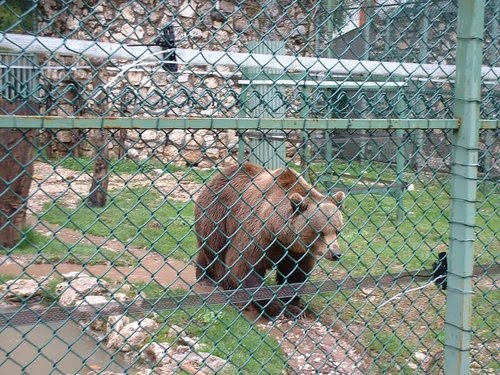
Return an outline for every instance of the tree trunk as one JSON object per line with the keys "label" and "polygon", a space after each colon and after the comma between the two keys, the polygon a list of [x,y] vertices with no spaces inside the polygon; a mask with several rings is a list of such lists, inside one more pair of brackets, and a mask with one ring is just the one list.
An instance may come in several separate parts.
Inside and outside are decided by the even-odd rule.
{"label": "tree trunk", "polygon": [[92,207],[103,207],[106,205],[107,197],[107,192],[109,180],[108,169],[108,133],[104,130],[98,130],[94,140],[93,144],[96,149],[96,158],[91,186],[88,199],[88,205]]}
{"label": "tree trunk", "polygon": [[34,139],[34,130],[25,131],[16,129],[0,129],[0,247],[12,248],[18,244],[22,238],[22,233],[23,229],[26,225],[26,217],[28,197],[34,169],[34,149],[33,145]]}

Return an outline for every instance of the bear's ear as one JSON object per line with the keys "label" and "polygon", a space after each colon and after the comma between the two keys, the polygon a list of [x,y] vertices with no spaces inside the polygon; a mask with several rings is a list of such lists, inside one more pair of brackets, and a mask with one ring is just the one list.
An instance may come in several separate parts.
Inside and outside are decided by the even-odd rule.
{"label": "bear's ear", "polygon": [[341,207],[344,199],[345,199],[346,196],[344,192],[342,191],[337,191],[339,192],[335,193],[333,197],[336,202],[338,207]]}
{"label": "bear's ear", "polygon": [[291,193],[290,198],[291,206],[293,213],[299,212],[304,210],[306,206],[305,199],[303,196],[298,193]]}

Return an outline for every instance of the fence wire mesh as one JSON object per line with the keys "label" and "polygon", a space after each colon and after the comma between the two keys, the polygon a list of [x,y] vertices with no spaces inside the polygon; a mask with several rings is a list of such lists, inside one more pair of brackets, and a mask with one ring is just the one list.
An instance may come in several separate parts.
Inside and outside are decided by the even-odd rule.
{"label": "fence wire mesh", "polygon": [[[452,153],[462,152],[454,141],[460,122],[456,119],[457,1],[350,0],[270,1],[186,1],[0,0],[0,374],[63,374],[72,373],[203,374],[443,374],[446,309],[456,308],[447,303],[446,255],[450,246],[452,168]],[[475,226],[470,373],[498,373],[498,331],[499,177],[499,0],[486,0],[485,4],[479,138],[473,168],[477,185]]]}

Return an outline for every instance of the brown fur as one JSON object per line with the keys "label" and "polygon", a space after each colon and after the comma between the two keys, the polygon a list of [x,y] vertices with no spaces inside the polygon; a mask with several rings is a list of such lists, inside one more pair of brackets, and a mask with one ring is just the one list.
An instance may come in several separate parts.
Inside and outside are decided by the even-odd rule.
{"label": "brown fur", "polygon": [[[258,287],[264,282],[265,272],[277,266],[277,283],[300,283],[306,280],[316,263],[316,257],[324,255],[333,259],[333,253],[339,251],[336,241],[336,234],[342,225],[342,218],[333,199],[322,195],[295,172],[289,169],[269,171],[252,164],[247,163],[240,166],[229,167],[216,176],[201,190],[195,206],[195,229],[199,246],[196,274],[199,279],[207,279],[227,289]],[[269,315],[276,315],[281,309],[281,305],[276,301],[266,301],[257,307],[264,308]],[[289,302],[288,310],[294,313],[301,311],[299,299],[294,299]],[[333,246],[327,246],[325,241],[318,240],[319,236],[335,241]]]}

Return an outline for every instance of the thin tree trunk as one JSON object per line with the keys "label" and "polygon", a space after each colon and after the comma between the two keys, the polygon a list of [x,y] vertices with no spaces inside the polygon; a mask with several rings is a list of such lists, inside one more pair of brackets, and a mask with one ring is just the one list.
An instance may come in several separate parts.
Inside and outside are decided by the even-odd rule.
{"label": "thin tree trunk", "polygon": [[109,153],[108,148],[108,132],[104,130],[98,130],[94,140],[93,144],[96,149],[96,158],[91,186],[88,199],[88,205],[92,207],[104,207],[106,204],[109,179],[108,170],[108,157]]}
{"label": "thin tree trunk", "polygon": [[34,130],[23,131],[16,129],[0,129],[0,247],[4,247],[11,248],[15,246],[21,241],[23,228],[26,226],[26,217],[28,197],[34,169]]}

